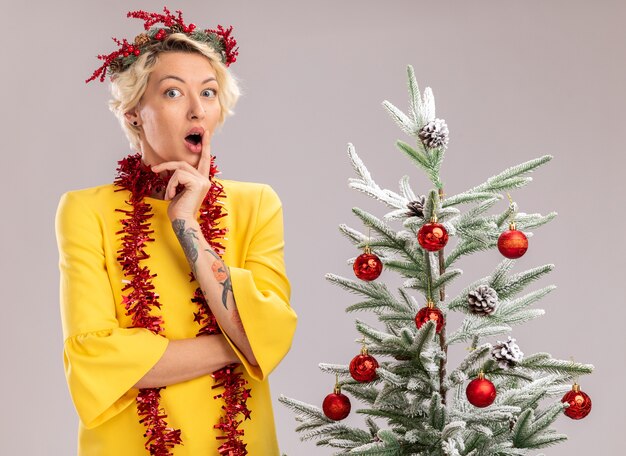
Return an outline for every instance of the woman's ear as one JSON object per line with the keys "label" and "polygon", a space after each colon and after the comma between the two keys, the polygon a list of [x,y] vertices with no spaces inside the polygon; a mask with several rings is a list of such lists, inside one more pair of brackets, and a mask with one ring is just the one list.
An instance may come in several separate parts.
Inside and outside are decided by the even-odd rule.
{"label": "woman's ear", "polygon": [[134,108],[124,113],[124,115],[126,119],[131,125],[136,126],[140,125],[140,121],[138,113],[136,108]]}

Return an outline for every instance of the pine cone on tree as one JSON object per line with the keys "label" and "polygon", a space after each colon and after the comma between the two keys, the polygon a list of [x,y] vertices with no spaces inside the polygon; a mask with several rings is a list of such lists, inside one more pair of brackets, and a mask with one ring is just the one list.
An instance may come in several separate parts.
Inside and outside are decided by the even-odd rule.
{"label": "pine cone on tree", "polygon": [[508,341],[503,343],[498,340],[498,344],[494,346],[491,353],[493,358],[497,361],[500,367],[506,369],[513,367],[523,359],[524,354],[516,343],[516,340],[508,336]]}
{"label": "pine cone on tree", "polygon": [[481,315],[487,315],[492,313],[495,309],[498,301],[498,297],[496,291],[487,285],[481,285],[475,290],[468,293],[467,301],[470,309],[473,313]]}
{"label": "pine cone on tree", "polygon": [[408,203],[406,207],[410,210],[406,213],[408,217],[418,217],[423,218],[424,214],[423,209],[424,211],[424,206],[427,198],[423,195],[422,196],[418,196],[416,200]]}
{"label": "pine cone on tree", "polygon": [[436,148],[440,147],[447,148],[449,137],[449,133],[447,125],[443,119],[436,119],[429,122],[419,131],[418,136],[426,147],[431,148]]}

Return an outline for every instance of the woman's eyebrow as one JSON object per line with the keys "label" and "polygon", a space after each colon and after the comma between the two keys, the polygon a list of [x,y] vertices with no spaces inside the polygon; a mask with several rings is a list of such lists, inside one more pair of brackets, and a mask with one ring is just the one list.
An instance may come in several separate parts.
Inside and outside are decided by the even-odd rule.
{"label": "woman's eyebrow", "polygon": [[[174,79],[179,81],[183,83],[187,83],[183,79],[177,76],[173,75],[166,75],[159,80],[159,82],[161,82],[167,79]],[[209,77],[209,78],[201,82],[201,84],[205,84],[212,81],[216,81],[216,77]]]}

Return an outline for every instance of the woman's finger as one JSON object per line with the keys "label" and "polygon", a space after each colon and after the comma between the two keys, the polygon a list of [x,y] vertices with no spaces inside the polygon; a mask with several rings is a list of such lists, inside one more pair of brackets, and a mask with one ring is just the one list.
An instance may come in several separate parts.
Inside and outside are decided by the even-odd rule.
{"label": "woman's finger", "polygon": [[151,166],[151,170],[156,173],[159,173],[165,170],[175,171],[178,170],[184,170],[193,174],[197,173],[197,170],[186,162],[182,161],[170,161]]}
{"label": "woman's finger", "polygon": [[198,164],[198,172],[203,176],[208,178],[210,173],[211,161],[211,144],[210,138],[204,143],[203,141],[203,147],[201,156],[200,160]]}
{"label": "woman's finger", "polygon": [[193,181],[190,178],[189,173],[180,169],[175,171],[173,175],[170,178],[167,185],[165,193],[165,199],[169,200],[173,199],[176,195],[176,190],[178,185],[182,185],[186,187],[186,188],[190,187],[189,183]]}
{"label": "woman's finger", "polygon": [[170,200],[174,197],[176,193],[176,189],[179,183],[180,174],[177,170],[172,175],[169,180],[165,191],[164,198],[166,200]]}
{"label": "woman's finger", "polygon": [[199,177],[197,170],[193,169],[193,173],[189,171],[181,169],[177,169],[173,174],[170,179],[166,188],[165,199],[173,199],[176,195],[176,190],[179,185],[183,185],[186,190],[192,191],[196,189],[202,190],[208,186],[208,180],[200,175]]}

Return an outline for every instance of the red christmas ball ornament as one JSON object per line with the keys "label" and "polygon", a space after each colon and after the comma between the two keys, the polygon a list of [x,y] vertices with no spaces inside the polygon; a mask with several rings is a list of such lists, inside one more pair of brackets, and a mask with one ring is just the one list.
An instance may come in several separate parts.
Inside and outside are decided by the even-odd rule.
{"label": "red christmas ball ornament", "polygon": [[330,419],[336,421],[342,420],[348,416],[351,409],[350,399],[342,393],[339,385],[337,382],[334,389],[334,392],[326,396],[323,402],[322,408],[325,415]]}
{"label": "red christmas ball ornament", "polygon": [[493,383],[484,377],[484,374],[481,372],[478,377],[469,383],[466,389],[466,395],[469,402],[473,405],[480,408],[489,406],[493,403],[496,397],[496,389]]}
{"label": "red christmas ball ornament", "polygon": [[350,363],[349,368],[352,378],[359,382],[364,383],[372,381],[377,377],[376,370],[379,366],[377,360],[367,352],[365,345],[362,349],[360,354],[354,357]]}
{"label": "red christmas ball ornament", "polygon": [[429,321],[436,321],[436,332],[439,333],[443,326],[445,321],[443,313],[436,307],[432,301],[429,301],[426,307],[423,308],[418,311],[415,317],[415,323],[417,328],[420,329],[423,325]]}
{"label": "red christmas ball ornament", "polygon": [[362,254],[357,257],[353,265],[353,270],[357,278],[366,281],[372,281],[379,277],[383,268],[383,264],[379,257],[371,252],[369,246],[366,246],[363,254]]}
{"label": "red christmas ball ornament", "polygon": [[528,248],[528,239],[524,233],[516,229],[515,224],[511,222],[509,230],[505,231],[499,236],[497,245],[501,254],[507,258],[512,259],[516,259],[522,257],[526,252]]}
{"label": "red christmas ball ornament", "polygon": [[436,221],[436,217],[432,217],[430,222],[423,225],[418,232],[417,239],[421,247],[429,251],[433,252],[441,250],[447,243],[448,239],[448,232],[444,226]]}
{"label": "red christmas ball ornament", "polygon": [[570,418],[576,420],[584,418],[590,413],[592,406],[592,402],[589,396],[581,390],[578,384],[574,383],[571,390],[563,396],[562,401],[569,403],[569,407],[564,410],[564,414]]}

